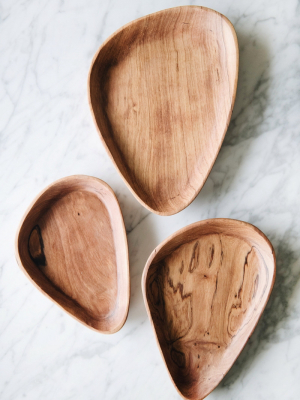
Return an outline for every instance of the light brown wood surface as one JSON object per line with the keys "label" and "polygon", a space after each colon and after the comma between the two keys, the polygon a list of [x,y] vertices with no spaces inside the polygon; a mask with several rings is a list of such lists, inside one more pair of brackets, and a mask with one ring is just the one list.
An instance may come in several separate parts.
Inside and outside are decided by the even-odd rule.
{"label": "light brown wood surface", "polygon": [[110,156],[129,187],[138,200],[151,211],[161,215],[169,215],[179,212],[191,203],[202,187],[211,169],[219,151],[229,123],[235,99],[238,71],[238,45],[234,28],[227,18],[215,11],[197,6],[184,6],[158,12],[136,20],[125,26],[115,33],[101,46],[92,63],[89,79],[89,92],[91,109],[102,140]]}
{"label": "light brown wood surface", "polygon": [[181,395],[187,399],[199,400],[204,398],[217,386],[234,362],[253,331],[267,303],[275,278],[275,255],[271,244],[261,231],[248,223],[227,219],[212,219],[193,224],[175,233],[155,249],[148,259],[143,275],[142,283],[144,299],[149,317],[153,326],[160,349],[173,382]]}
{"label": "light brown wood surface", "polygon": [[130,289],[128,251],[126,233],[120,208],[117,200],[111,188],[104,182],[96,178],[78,175],[61,179],[44,190],[32,204],[24,217],[16,237],[16,254],[19,265],[40,290],[75,318],[91,328],[104,333],[113,333],[119,330],[125,322],[128,313]]}

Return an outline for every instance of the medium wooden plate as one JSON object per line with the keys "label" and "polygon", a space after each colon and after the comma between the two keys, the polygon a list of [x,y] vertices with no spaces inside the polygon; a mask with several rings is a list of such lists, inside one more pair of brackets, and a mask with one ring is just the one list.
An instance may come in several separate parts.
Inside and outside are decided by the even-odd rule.
{"label": "medium wooden plate", "polygon": [[143,294],[147,311],[155,332],[160,349],[174,385],[185,399],[200,400],[207,396],[219,383],[235,361],[254,329],[265,307],[274,283],[276,263],[274,251],[271,244],[264,234],[255,227],[245,222],[227,219],[213,219],[195,223],[180,230],[161,243],[151,254],[145,266],[142,281]]}
{"label": "medium wooden plate", "polygon": [[235,98],[238,73],[238,46],[235,31],[229,20],[218,12],[203,7],[193,6],[184,6],[161,11],[141,18],[126,25],[115,33],[101,46],[93,60],[89,77],[89,94],[91,110],[102,140],[108,153],[131,191],[140,202],[151,211],[161,215],[169,215],[177,213],[189,205],[197,195],[205,182],[221,147],[230,120]]}
{"label": "medium wooden plate", "polygon": [[18,263],[25,273],[44,294],[85,325],[103,333],[113,333],[119,330],[125,322],[128,314],[130,289],[127,239],[121,212],[118,202],[111,188],[104,182],[96,178],[87,176],[71,176],[57,181],[45,189],[35,200],[26,213],[21,223],[16,239],[16,255]]}

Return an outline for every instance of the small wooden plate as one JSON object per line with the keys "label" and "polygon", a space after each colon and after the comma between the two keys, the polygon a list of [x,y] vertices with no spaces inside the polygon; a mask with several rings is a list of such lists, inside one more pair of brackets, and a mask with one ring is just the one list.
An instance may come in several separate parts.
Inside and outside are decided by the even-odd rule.
{"label": "small wooden plate", "polygon": [[140,202],[151,211],[161,215],[172,215],[187,207],[195,198],[205,182],[218,154],[230,120],[235,98],[238,73],[238,46],[235,31],[229,20],[218,12],[203,7],[193,6],[183,6],[158,12],[133,21],[114,33],[100,48],[93,60],[89,77],[89,93],[91,110],[102,140],[108,153],[131,191]]}
{"label": "small wooden plate", "polygon": [[176,232],[157,247],[150,256],[145,267],[142,280],[142,285],[145,304],[163,357],[173,382],[180,394],[187,399],[200,400],[207,396],[219,383],[235,361],[254,329],[265,307],[274,283],[276,263],[274,251],[271,244],[264,234],[255,227],[245,222],[227,219],[213,219],[195,223]]}
{"label": "small wooden plate", "polygon": [[59,180],[46,188],[35,200],[29,208],[22,221],[16,239],[16,255],[18,263],[30,280],[48,297],[83,324],[102,333],[113,333],[119,330],[125,322],[128,314],[130,290],[128,251],[126,233],[120,208],[117,200],[111,188],[104,182],[97,178],[86,176],[71,176]]}

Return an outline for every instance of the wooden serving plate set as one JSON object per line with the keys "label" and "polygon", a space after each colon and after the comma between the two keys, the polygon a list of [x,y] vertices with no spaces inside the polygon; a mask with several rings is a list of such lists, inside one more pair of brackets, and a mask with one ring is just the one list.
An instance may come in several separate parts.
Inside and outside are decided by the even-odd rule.
{"label": "wooden serving plate set", "polygon": [[[234,28],[226,17],[212,10],[196,6],[184,6],[161,11],[136,20],[120,29],[103,43],[93,60],[89,77],[89,95],[91,110],[103,144],[131,192],[144,207],[159,215],[172,215],[182,210],[192,202],[202,188],[215,161],[227,130],[235,100],[238,72],[238,45]],[[174,385],[182,397],[188,399],[203,399],[217,386],[237,358],[253,331],[267,303],[275,278],[275,255],[271,244],[262,232],[248,223],[227,219],[213,219],[194,223],[171,235],[152,252],[143,271],[142,286],[145,304],[162,355]],[[76,319],[89,327],[102,333],[116,333],[125,323],[129,309],[130,287],[127,239],[120,207],[112,190],[104,181],[88,176],[71,176],[57,181],[45,189],[34,201],[24,216],[16,237],[16,254],[19,265],[36,287]]]}

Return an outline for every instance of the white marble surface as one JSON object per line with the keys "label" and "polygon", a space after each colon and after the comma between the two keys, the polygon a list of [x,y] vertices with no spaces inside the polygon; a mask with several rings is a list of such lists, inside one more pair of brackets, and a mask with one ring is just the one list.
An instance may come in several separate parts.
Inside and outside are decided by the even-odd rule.
{"label": "white marble surface", "polygon": [[[230,217],[250,222],[258,226],[273,242],[277,254],[278,268],[276,283],[268,307],[248,344],[234,366],[209,399],[236,400],[298,400],[300,396],[300,174],[300,3],[294,0],[279,1],[253,0],[205,0],[197,4],[216,9],[226,15],[236,27],[240,48],[240,70],[238,90],[232,121],[217,161],[201,193],[187,209],[173,217],[159,217],[146,211],[131,195],[106,154],[93,124],[87,101],[87,76],[92,56],[106,37],[122,25],[136,18],[161,9],[195,2],[172,0],[132,1],[114,0],[9,0],[0,2],[0,132],[0,399],[87,400],[180,399],[170,380],[158,350],[143,304],[140,283],[143,267],[152,249],[171,233],[192,222],[213,217]],[[14,236],[20,219],[33,197],[48,184],[61,177],[78,173],[96,176],[108,182],[117,193],[125,219],[129,242],[132,296],[128,319],[123,329],[115,335],[105,336],[89,330],[67,315],[35,289],[19,269],[14,258]]]}

